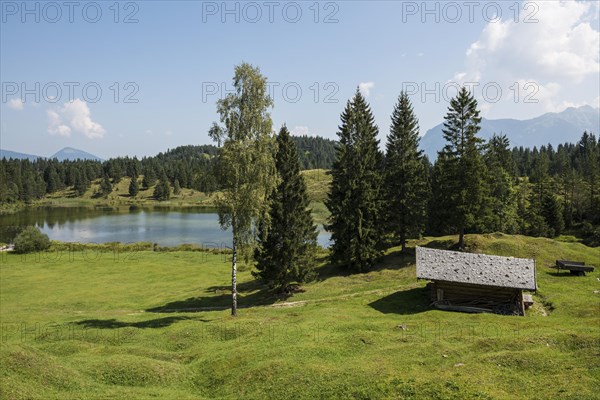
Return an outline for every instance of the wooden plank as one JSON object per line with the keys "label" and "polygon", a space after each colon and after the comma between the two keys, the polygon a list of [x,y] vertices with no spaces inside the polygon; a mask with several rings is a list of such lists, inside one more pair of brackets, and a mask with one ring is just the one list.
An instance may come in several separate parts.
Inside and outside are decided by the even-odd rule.
{"label": "wooden plank", "polygon": [[568,260],[556,260],[556,265],[562,268],[569,269],[566,267],[571,266],[582,266],[586,264],[584,262],[580,262]]}
{"label": "wooden plank", "polygon": [[568,266],[564,269],[567,269],[571,271],[589,272],[593,272],[594,271],[594,267],[588,266],[580,266],[570,265],[572,266]]}
{"label": "wooden plank", "polygon": [[563,266],[552,266],[552,268],[558,269],[560,272],[561,268],[563,270],[568,270],[572,272],[593,272],[595,268],[591,266],[575,265],[564,264]]}

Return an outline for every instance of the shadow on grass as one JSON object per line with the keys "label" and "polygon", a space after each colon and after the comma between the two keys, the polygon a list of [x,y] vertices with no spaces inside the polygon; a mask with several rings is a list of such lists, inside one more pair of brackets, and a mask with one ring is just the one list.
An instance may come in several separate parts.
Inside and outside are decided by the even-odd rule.
{"label": "shadow on grass", "polygon": [[584,275],[573,274],[568,271],[561,272],[553,271],[551,272],[547,272],[545,273],[551,276],[569,278],[567,277],[579,278],[583,278],[588,277],[590,273],[589,272]]}
{"label": "shadow on grass", "polygon": [[[173,301],[157,307],[150,308],[145,310],[146,312],[161,313],[191,312],[214,311],[230,309],[232,300],[231,293],[231,286],[215,286],[207,288],[205,292],[216,293],[212,296],[207,296],[191,297],[184,300]],[[285,300],[291,296],[285,294],[277,295],[270,291],[257,281],[250,281],[238,284],[238,294],[237,298],[238,308],[247,308],[257,306],[263,306],[272,304],[279,300]]]}
{"label": "shadow on grass", "polygon": [[368,305],[378,311],[385,314],[399,314],[403,315],[421,313],[429,310],[429,301],[426,288],[422,287],[396,292],[373,302]]}
{"label": "shadow on grass", "polygon": [[[125,322],[114,319],[109,319],[105,320],[95,319],[84,320],[73,323],[87,328],[96,328],[113,329],[129,327],[138,328],[161,328],[169,326],[179,321],[186,320],[192,320],[190,319],[199,320],[193,318],[182,316],[176,317],[167,317],[137,322]],[[201,322],[207,322],[209,321],[200,319]]]}
{"label": "shadow on grass", "polygon": [[373,270],[375,271],[385,269],[396,270],[409,267],[411,265],[415,265],[416,261],[415,248],[407,248],[405,253],[402,253],[401,250],[394,251],[384,255]]}
{"label": "shadow on grass", "polygon": [[[255,280],[248,281],[237,284],[238,293],[248,292],[258,290],[263,290],[266,288],[259,281],[255,279]],[[226,285],[218,285],[209,287],[204,290],[208,293],[213,293],[219,295],[225,293],[231,294],[231,283]]]}

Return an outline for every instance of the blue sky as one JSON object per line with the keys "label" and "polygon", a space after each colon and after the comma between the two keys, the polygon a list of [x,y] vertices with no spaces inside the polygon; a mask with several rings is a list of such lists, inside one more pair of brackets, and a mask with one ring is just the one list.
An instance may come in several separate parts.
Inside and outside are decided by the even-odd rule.
{"label": "blue sky", "polygon": [[466,3],[428,2],[251,2],[151,1],[129,2],[77,2],[71,11],[63,3],[27,2],[29,14],[21,2],[1,1],[0,70],[2,93],[0,131],[2,148],[47,156],[66,146],[80,148],[104,158],[120,155],[151,155],[179,145],[211,143],[206,131],[217,118],[215,102],[230,87],[234,66],[243,61],[259,66],[270,82],[275,104],[272,115],[276,128],[285,123],[293,132],[335,138],[341,110],[359,85],[370,103],[384,143],[389,127],[389,115],[402,88],[412,91],[411,98],[423,133],[443,120],[448,101],[459,84],[470,83],[486,117],[522,119],[586,104],[598,107],[600,88],[598,2],[475,2],[469,7]]}

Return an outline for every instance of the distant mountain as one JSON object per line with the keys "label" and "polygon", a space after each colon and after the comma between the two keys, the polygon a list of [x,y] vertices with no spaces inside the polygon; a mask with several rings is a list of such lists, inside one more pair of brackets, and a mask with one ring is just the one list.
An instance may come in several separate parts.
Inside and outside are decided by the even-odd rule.
{"label": "distant mountain", "polygon": [[70,147],[66,147],[49,157],[51,159],[55,158],[61,161],[69,160],[72,161],[79,159],[83,160],[102,161],[102,159],[90,153],[86,152],[82,150],[76,149]]}
{"label": "distant mountain", "polygon": [[[600,109],[589,106],[583,106],[576,108],[570,107],[559,113],[547,113],[535,118],[526,120],[506,119],[482,119],[479,136],[486,140],[490,138],[494,133],[506,135],[509,139],[512,147],[519,146],[532,148],[550,143],[554,146],[566,142],[577,143],[584,131],[590,131],[596,134],[600,133]],[[421,147],[432,162],[437,158],[437,152],[442,149],[445,144],[442,132],[443,124],[439,124],[425,133],[421,140]]]}
{"label": "distant mountain", "polygon": [[103,161],[102,159],[90,153],[77,149],[69,147],[66,147],[49,157],[46,157],[17,152],[8,150],[0,149],[0,159],[4,158],[9,159],[28,159],[32,161],[36,160],[38,158],[47,158],[51,159],[55,158],[61,161],[68,160],[73,161],[79,159],[86,160]]}
{"label": "distant mountain", "polygon": [[16,152],[2,149],[0,149],[0,159],[4,158],[9,159],[30,159],[28,160],[33,161],[39,158],[44,158],[40,156],[23,153]]}

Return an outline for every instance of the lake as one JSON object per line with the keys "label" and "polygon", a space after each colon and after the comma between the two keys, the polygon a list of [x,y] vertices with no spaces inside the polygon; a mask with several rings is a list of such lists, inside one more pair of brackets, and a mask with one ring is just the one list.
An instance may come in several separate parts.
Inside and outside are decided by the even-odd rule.
{"label": "lake", "polygon": [[[162,207],[139,207],[134,206],[121,208],[103,207],[47,207],[23,210],[17,213],[0,216],[0,242],[11,242],[20,228],[29,225],[35,225],[53,240],[68,242],[93,243],[120,242],[124,243],[141,242],[157,243],[163,246],[175,246],[183,244],[196,244],[208,247],[231,246],[231,233],[220,228],[216,210],[204,208],[180,208],[174,209]],[[319,227],[318,244],[327,248],[330,244],[330,234]]]}

